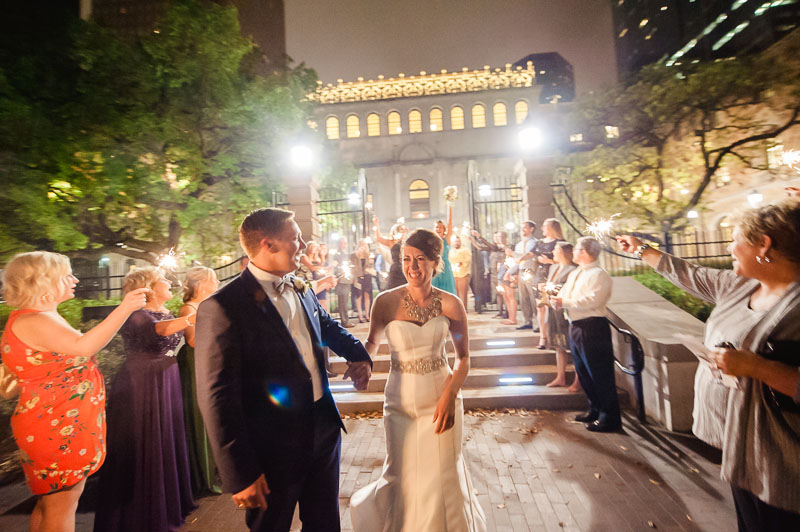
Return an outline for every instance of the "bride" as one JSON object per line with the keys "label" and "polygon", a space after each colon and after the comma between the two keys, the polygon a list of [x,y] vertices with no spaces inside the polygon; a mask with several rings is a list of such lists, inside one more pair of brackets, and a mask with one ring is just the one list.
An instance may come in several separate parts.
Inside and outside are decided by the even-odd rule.
{"label": "bride", "polygon": [[[431,280],[442,264],[442,240],[432,231],[418,228],[407,237],[402,250],[402,266],[407,284],[382,293],[375,300],[366,348],[372,356],[376,354],[381,335],[385,332],[391,352],[391,367],[385,391],[384,414],[387,454],[381,477],[376,481],[354,493],[351,499],[351,518],[355,532],[434,532],[455,531],[484,532],[486,527],[484,514],[474,494],[470,477],[462,453],[463,402],[459,391],[469,372],[468,331],[465,307],[457,297],[432,287]],[[452,372],[446,359],[444,347],[449,332],[452,336],[457,357]]]}

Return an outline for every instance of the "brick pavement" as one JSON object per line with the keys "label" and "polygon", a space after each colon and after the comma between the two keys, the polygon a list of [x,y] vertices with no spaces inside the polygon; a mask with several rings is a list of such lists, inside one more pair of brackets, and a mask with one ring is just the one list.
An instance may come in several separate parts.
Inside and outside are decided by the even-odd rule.
{"label": "brick pavement", "polygon": [[[569,420],[574,413],[559,411],[523,412],[498,414],[481,411],[465,416],[465,453],[480,502],[487,516],[489,532],[566,531],[723,531],[736,529],[735,513],[727,484],[719,480],[719,467],[713,453],[689,436],[673,434],[654,426],[642,426],[631,416],[624,421],[624,432],[619,434],[593,434]],[[349,432],[343,439],[340,501],[343,531],[351,530],[348,508],[349,498],[353,492],[379,476],[384,456],[384,439],[382,419],[347,419],[345,423]],[[242,513],[234,508],[227,495],[203,498],[180,532],[245,532]],[[0,530],[8,532],[25,531],[31,504],[26,503],[0,516]],[[79,511],[77,532],[91,531],[91,507],[92,491],[88,490]]]}

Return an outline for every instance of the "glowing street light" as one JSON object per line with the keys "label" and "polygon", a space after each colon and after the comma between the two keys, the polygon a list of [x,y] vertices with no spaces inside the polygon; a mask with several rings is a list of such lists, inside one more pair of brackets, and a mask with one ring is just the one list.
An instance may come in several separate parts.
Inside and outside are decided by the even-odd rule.
{"label": "glowing street light", "polygon": [[302,170],[307,170],[311,168],[314,162],[313,152],[309,146],[305,145],[295,145],[290,150],[290,160],[292,165],[296,168]]}
{"label": "glowing street light", "polygon": [[749,204],[752,208],[758,207],[758,206],[763,200],[763,194],[757,190],[753,188],[747,195],[747,200]]}
{"label": "glowing street light", "polygon": [[478,186],[478,190],[480,197],[486,197],[490,196],[492,192],[491,185],[487,183],[484,182],[484,183]]}
{"label": "glowing street light", "polygon": [[543,141],[543,137],[542,133],[538,128],[532,127],[527,127],[519,131],[518,136],[518,140],[521,148],[525,151],[532,151],[540,147]]}
{"label": "glowing street light", "polygon": [[361,200],[361,196],[357,191],[356,187],[351,187],[347,197],[348,197],[348,203],[351,205],[356,206],[360,204]]}
{"label": "glowing street light", "polygon": [[514,223],[515,222],[507,222],[505,225],[505,229],[508,231],[514,231],[514,230],[516,227]]}
{"label": "glowing street light", "polygon": [[695,210],[691,210],[687,212],[687,218],[692,219],[697,219],[699,216],[698,212]]}

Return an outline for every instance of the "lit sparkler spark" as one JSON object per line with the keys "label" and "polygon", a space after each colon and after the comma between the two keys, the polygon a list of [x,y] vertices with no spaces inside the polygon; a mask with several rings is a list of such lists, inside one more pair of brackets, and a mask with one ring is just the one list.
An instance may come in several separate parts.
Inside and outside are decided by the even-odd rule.
{"label": "lit sparkler spark", "polygon": [[343,277],[348,280],[352,279],[352,265],[350,262],[346,261],[342,263]]}
{"label": "lit sparkler spark", "polygon": [[468,237],[471,233],[471,229],[470,222],[468,221],[464,221],[462,225],[461,234]]}
{"label": "lit sparkler spark", "polygon": [[162,255],[158,261],[157,265],[161,269],[169,271],[173,271],[177,269],[177,257],[174,248],[170,248],[167,254]]}
{"label": "lit sparkler spark", "polygon": [[505,291],[504,287],[500,284],[499,283],[496,287],[496,291],[499,293],[504,293]]}
{"label": "lit sparkler spark", "polygon": [[790,168],[794,169],[800,173],[800,151],[796,150],[788,150],[783,153],[782,158],[782,163]]}
{"label": "lit sparkler spark", "polygon": [[527,282],[531,280],[532,279],[532,275],[530,272],[526,271],[525,271],[520,276],[523,281]]}
{"label": "lit sparkler spark", "polygon": [[517,262],[516,261],[513,257],[507,257],[504,261],[504,265],[508,268],[512,268],[512,267],[516,266]]}
{"label": "lit sparkler spark", "polygon": [[613,219],[616,217],[621,215],[621,213],[616,213],[607,219],[601,218],[588,225],[586,229],[595,239],[599,240],[610,235],[614,224]]}
{"label": "lit sparkler spark", "polygon": [[381,277],[385,279],[388,278],[388,272],[380,272]]}
{"label": "lit sparkler spark", "polygon": [[548,293],[555,293],[557,292],[557,288],[556,284],[550,281],[545,283],[545,292]]}

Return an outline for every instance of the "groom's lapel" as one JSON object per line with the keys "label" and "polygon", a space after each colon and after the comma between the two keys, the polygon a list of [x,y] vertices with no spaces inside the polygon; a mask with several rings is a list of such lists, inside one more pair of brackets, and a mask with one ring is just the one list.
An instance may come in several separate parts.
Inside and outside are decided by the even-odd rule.
{"label": "groom's lapel", "polygon": [[265,322],[271,326],[291,348],[299,354],[297,347],[286,324],[277,310],[258,281],[249,270],[245,269],[241,275],[242,280],[244,283],[246,292],[251,296],[255,305],[265,318]]}
{"label": "groom's lapel", "polygon": [[298,293],[298,298],[305,313],[312,332],[316,336],[313,339],[317,345],[321,345],[321,333],[319,319],[319,310],[313,303],[313,298],[309,297],[308,290],[305,295]]}

